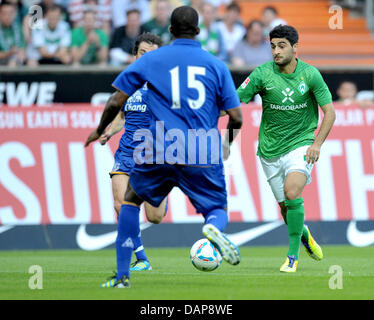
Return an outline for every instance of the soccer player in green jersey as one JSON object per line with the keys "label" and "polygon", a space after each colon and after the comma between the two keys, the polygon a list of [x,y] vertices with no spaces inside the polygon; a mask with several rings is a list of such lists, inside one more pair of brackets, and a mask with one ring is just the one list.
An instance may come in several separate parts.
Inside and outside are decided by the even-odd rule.
{"label": "soccer player in green jersey", "polygon": [[[321,248],[312,237],[308,227],[304,223],[304,210],[302,192],[305,186],[311,182],[311,173],[314,163],[318,160],[321,147],[332,127],[335,120],[335,113],[331,94],[319,71],[296,57],[298,45],[298,34],[295,28],[287,25],[281,25],[274,28],[270,33],[273,60],[258,67],[247,77],[237,91],[242,102],[248,103],[256,93],[262,97],[262,117],[259,132],[259,141],[257,154],[260,158],[265,174],[275,197],[279,204],[283,218],[288,227],[289,241],[289,249],[285,263],[281,266],[280,271],[285,272],[295,272],[298,264],[300,244],[302,242],[310,256],[316,260],[320,260],[324,257]],[[318,104],[324,113],[323,121],[317,135],[313,134],[318,125]]]}

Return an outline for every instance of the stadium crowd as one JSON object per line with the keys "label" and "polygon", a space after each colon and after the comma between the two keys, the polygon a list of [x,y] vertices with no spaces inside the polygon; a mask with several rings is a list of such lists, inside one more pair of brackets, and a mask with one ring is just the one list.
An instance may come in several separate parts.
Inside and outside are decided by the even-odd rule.
{"label": "stadium crowd", "polygon": [[[170,24],[170,13],[175,7],[188,4],[199,11],[201,32],[198,38],[204,48],[227,63],[239,66],[245,65],[255,67],[272,59],[268,35],[270,29],[276,25],[287,22],[278,18],[275,7],[265,7],[262,16],[245,27],[240,18],[240,7],[238,3],[225,0],[110,0],[2,0],[0,6],[0,64],[11,66],[23,65],[34,66],[41,64],[60,64],[69,65],[92,64],[120,66],[130,63],[135,59],[131,51],[137,36],[145,31],[159,35],[165,45],[172,41],[168,28]],[[224,14],[219,14],[219,6],[225,6]]]}
{"label": "stadium crowd", "polygon": [[[187,4],[198,10],[200,33],[197,38],[205,49],[221,60],[232,66],[254,68],[272,59],[270,43],[268,38],[270,30],[280,24],[288,24],[285,20],[279,17],[275,6],[263,6],[262,15],[245,26],[240,17],[241,8],[238,2],[226,0],[58,0],[0,0],[0,65],[13,67],[25,65],[33,67],[44,64],[60,64],[75,67],[80,65],[123,66],[133,62],[135,58],[132,52],[136,37],[145,32],[150,32],[161,37],[164,44],[169,44],[172,39],[169,30],[171,12],[176,7]],[[337,93],[340,102],[355,101],[364,107],[373,104],[374,92],[358,93],[354,83],[343,82]]]}

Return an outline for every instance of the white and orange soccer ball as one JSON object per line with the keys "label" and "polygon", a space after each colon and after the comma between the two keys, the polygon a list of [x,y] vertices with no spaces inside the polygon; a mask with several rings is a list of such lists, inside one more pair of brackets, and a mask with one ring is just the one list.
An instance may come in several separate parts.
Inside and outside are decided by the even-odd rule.
{"label": "white and orange soccer ball", "polygon": [[203,271],[212,271],[218,268],[222,262],[222,257],[219,252],[208,239],[204,238],[199,240],[195,242],[191,248],[190,253],[190,258],[192,263],[198,270]]}

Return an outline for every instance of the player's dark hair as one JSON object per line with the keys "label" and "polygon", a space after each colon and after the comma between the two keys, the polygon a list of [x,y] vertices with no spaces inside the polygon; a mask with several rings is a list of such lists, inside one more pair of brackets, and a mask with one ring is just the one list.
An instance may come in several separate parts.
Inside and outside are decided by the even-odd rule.
{"label": "player's dark hair", "polygon": [[145,42],[152,45],[156,45],[159,47],[163,46],[162,45],[162,41],[160,37],[151,33],[147,32],[142,34],[137,37],[133,48],[133,55],[137,55],[139,49],[139,45],[143,42]]}
{"label": "player's dark hair", "polygon": [[271,11],[273,14],[277,16],[278,14],[278,12],[276,8],[272,6],[267,6],[261,11],[263,12],[267,11]]}
{"label": "player's dark hair", "polygon": [[278,25],[270,31],[269,35],[270,39],[270,41],[274,38],[284,38],[288,40],[292,46],[297,43],[298,43],[298,39],[299,39],[297,30],[293,27],[288,25]]}
{"label": "player's dark hair", "polygon": [[179,38],[184,36],[191,37],[195,37],[198,33],[198,23],[199,19],[198,14],[196,10],[189,6],[182,6],[177,8],[172,12],[171,19],[171,28],[170,30],[174,37]]}

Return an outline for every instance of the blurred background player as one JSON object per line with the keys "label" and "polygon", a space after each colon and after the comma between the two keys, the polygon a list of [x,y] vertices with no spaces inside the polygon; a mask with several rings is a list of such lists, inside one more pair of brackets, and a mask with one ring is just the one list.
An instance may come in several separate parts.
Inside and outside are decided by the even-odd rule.
{"label": "blurred background player", "polygon": [[[201,48],[201,44],[194,39],[199,32],[197,11],[187,6],[181,6],[172,12],[170,31],[175,39],[172,44],[148,53],[124,70],[112,84],[117,90],[108,101],[97,130],[91,133],[87,140],[87,144],[98,139],[130,95],[147,82],[148,86],[147,99],[152,116],[149,139],[145,143],[156,147],[156,126],[163,125],[166,135],[162,138],[168,140],[170,132],[178,132],[186,138],[192,132],[202,131],[211,134],[216,133],[219,144],[220,140],[217,124],[221,109],[229,114],[228,133],[222,142],[224,157],[228,157],[230,145],[242,124],[242,115],[239,101],[232,78],[226,65]],[[240,262],[240,251],[222,232],[228,223],[227,206],[227,197],[221,150],[218,144],[200,151],[192,137],[190,142],[194,146],[191,150],[182,138],[177,139],[174,144],[178,154],[168,154],[169,142],[164,140],[162,155],[153,153],[147,163],[137,164],[133,168],[119,217],[116,246],[117,250],[117,274],[115,278],[103,284],[102,287],[130,287],[130,261],[135,239],[139,232],[139,207],[144,200],[158,207],[174,186],[178,186],[189,198],[198,213],[202,213],[205,219],[203,233],[217,248],[227,262],[234,265]],[[211,144],[218,141],[211,139]],[[185,82],[188,77],[189,85]]]}
{"label": "blurred background player", "polygon": [[[321,260],[323,256],[322,250],[312,237],[308,228],[304,223],[304,208],[302,194],[305,185],[310,183],[313,164],[319,159],[320,149],[331,129],[335,120],[335,113],[331,94],[321,75],[317,69],[296,58],[298,43],[298,33],[293,27],[280,25],[269,32],[274,60],[257,67],[237,90],[241,101],[248,103],[257,92],[262,96],[262,117],[259,134],[259,141],[257,154],[260,158],[263,169],[274,195],[280,207],[283,218],[288,227],[289,239],[289,249],[285,263],[280,268],[280,272],[296,272],[299,257],[300,239],[304,245],[309,255],[316,260]],[[324,115],[319,131],[315,138],[314,133],[318,126],[318,104],[321,108]]]}
{"label": "blurred background player", "polygon": [[[111,124],[109,128],[105,133],[101,135],[99,140],[101,144],[105,144],[111,137],[120,131],[125,127],[125,131],[121,138],[118,149],[115,154],[115,163],[110,174],[112,181],[112,189],[114,200],[114,207],[118,217],[120,213],[130,174],[135,163],[133,157],[134,150],[139,143],[133,139],[134,135],[138,129],[148,128],[150,123],[150,116],[143,98],[147,91],[146,85],[134,93],[128,100]],[[138,59],[145,53],[159,48],[162,44],[161,38],[150,33],[145,33],[137,37],[133,51],[134,56]],[[145,253],[140,234],[134,240],[134,251],[137,259],[133,264],[131,271],[144,270],[151,270],[152,268]],[[166,198],[158,208],[152,207],[149,203],[145,203],[145,210],[148,220],[153,223],[160,223],[166,212]]]}

